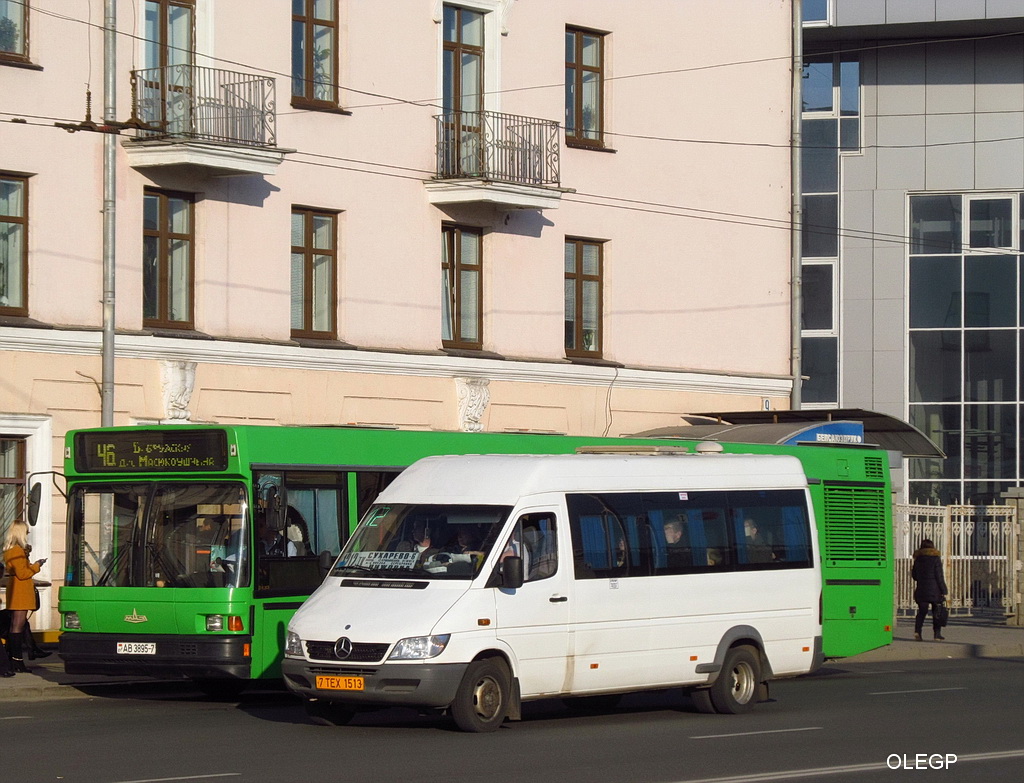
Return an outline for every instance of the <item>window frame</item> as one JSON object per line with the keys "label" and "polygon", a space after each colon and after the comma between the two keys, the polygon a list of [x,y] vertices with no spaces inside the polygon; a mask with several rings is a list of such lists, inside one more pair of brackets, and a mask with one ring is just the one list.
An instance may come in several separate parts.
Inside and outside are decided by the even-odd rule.
{"label": "window frame", "polygon": [[7,305],[0,305],[0,315],[9,316],[19,316],[23,317],[28,315],[28,266],[29,222],[29,197],[28,176],[0,171],[0,179],[19,182],[22,188],[22,215],[16,216],[0,215],[0,223],[19,225],[23,226],[20,259],[21,295],[21,304],[17,306]]}
{"label": "window frame", "polygon": [[[303,219],[303,245],[291,245],[291,251],[293,255],[299,254],[303,255],[303,281],[302,304],[303,326],[299,328],[291,327],[292,338],[315,339],[337,339],[338,277],[338,216],[341,211],[295,205],[291,208],[291,216],[301,215]],[[315,256],[329,256],[331,260],[329,317],[330,317],[330,328],[326,330],[313,329],[314,277],[314,260]],[[327,249],[315,247],[313,243],[314,218],[328,218],[331,222],[331,247]]]}
{"label": "window frame", "polygon": [[[188,66],[194,65],[196,45],[196,0],[143,0],[142,7],[143,21],[145,17],[145,6],[150,3],[157,5],[159,9],[158,40],[142,37],[139,44],[143,47],[142,58],[145,68],[158,68],[162,70],[173,64],[170,55],[170,47],[168,39],[169,25],[169,9],[173,7],[186,8],[190,10],[189,19],[189,44],[186,61]],[[145,58],[146,46],[147,42],[152,42],[158,49],[159,63],[154,64],[146,62]]]}
{"label": "window frame", "polygon": [[27,437],[5,434],[0,431],[0,443],[13,443],[15,452],[14,476],[6,476],[0,473],[0,485],[14,488],[14,519],[22,518],[22,514],[27,488]]}
{"label": "window frame", "polygon": [[[442,332],[442,344],[444,348],[471,350],[483,350],[483,229],[454,223],[443,223],[442,228],[442,241],[447,249],[441,260],[442,286],[442,295],[447,290],[451,332],[452,338],[445,339]],[[462,336],[460,326],[462,319],[462,288],[460,281],[462,271],[476,271],[476,299],[477,305],[475,317],[477,340],[466,339]],[[461,240],[463,234],[476,235],[478,244],[477,265],[465,264],[462,259]],[[442,310],[442,329],[444,315]]]}
{"label": "window frame", "polygon": [[[572,34],[574,39],[574,62],[565,61],[565,69],[573,71],[573,110],[577,123],[583,115],[583,76],[585,72],[598,73],[598,88],[597,139],[588,138],[580,132],[577,127],[570,128],[567,115],[564,126],[566,146],[595,149],[605,149],[605,119],[606,45],[607,33],[573,25],[566,25],[566,35]],[[582,61],[582,44],[583,36],[594,36],[600,40],[599,66],[585,66]]]}
{"label": "window frame", "polygon": [[[142,232],[144,243],[146,237],[155,237],[157,241],[158,284],[157,289],[157,317],[151,318],[145,316],[145,301],[143,295],[143,326],[147,328],[189,330],[194,328],[195,316],[195,296],[196,196],[191,193],[150,188],[144,188],[144,197],[154,196],[159,198],[158,227],[155,231],[144,227]],[[170,282],[169,244],[171,239],[186,239],[189,244],[189,277],[187,302],[189,316],[187,320],[177,321],[169,319]],[[189,206],[189,232],[185,234],[176,233],[169,230],[168,200],[173,198],[185,201]],[[146,284],[145,251],[143,246],[143,290]]]}
{"label": "window frame", "polygon": [[31,63],[30,56],[30,27],[31,7],[30,0],[16,0],[21,6],[23,10],[22,17],[22,31],[21,35],[22,43],[22,51],[10,51],[0,50],[0,64],[26,64]]}
{"label": "window frame", "polygon": [[[571,244],[575,246],[576,265],[573,271],[564,270],[564,281],[573,281],[576,316],[573,323],[574,344],[579,347],[584,345],[583,291],[585,282],[596,282],[598,290],[597,324],[596,329],[597,335],[596,346],[592,351],[581,347],[571,348],[564,343],[565,355],[570,358],[601,358],[603,354],[603,344],[604,256],[604,247],[606,241],[597,239],[577,237],[565,237],[564,247]],[[583,250],[585,246],[595,246],[598,252],[598,271],[596,275],[584,273],[582,266]],[[563,322],[568,322],[568,313],[563,313]]]}
{"label": "window frame", "polygon": [[[292,66],[290,82],[291,106],[298,108],[317,110],[337,111],[341,109],[339,94],[339,69],[340,65],[339,48],[340,33],[338,0],[330,0],[334,19],[328,20],[313,16],[317,0],[303,0],[304,14],[291,14],[292,26],[300,22],[303,26],[303,41],[305,45],[303,55],[303,65],[305,78],[301,79],[305,88],[302,94],[296,94],[294,90],[297,75],[294,71],[294,41],[292,48]],[[313,40],[315,27],[329,27],[332,31],[333,50],[331,58],[330,98],[326,100],[315,98],[317,81],[314,60]]]}

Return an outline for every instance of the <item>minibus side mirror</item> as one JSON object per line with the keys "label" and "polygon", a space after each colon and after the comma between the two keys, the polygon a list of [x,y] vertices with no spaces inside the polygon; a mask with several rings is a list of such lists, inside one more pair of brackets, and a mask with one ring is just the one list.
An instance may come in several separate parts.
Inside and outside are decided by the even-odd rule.
{"label": "minibus side mirror", "polygon": [[334,555],[328,550],[322,550],[319,556],[319,566],[322,577],[326,577],[330,570],[335,559]]}
{"label": "minibus side mirror", "polygon": [[37,482],[32,485],[28,495],[27,508],[27,517],[29,525],[33,526],[37,523],[41,497],[42,488],[41,483]]}
{"label": "minibus side mirror", "polygon": [[516,589],[521,587],[524,582],[524,565],[523,558],[518,556],[507,556],[501,563],[502,586],[511,589]]}

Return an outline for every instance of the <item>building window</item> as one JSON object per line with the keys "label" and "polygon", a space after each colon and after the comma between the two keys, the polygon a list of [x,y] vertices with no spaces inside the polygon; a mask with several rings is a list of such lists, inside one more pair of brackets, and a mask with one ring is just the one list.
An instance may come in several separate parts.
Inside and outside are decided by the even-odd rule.
{"label": "building window", "polygon": [[442,228],[442,342],[445,347],[479,350],[482,346],[482,311],[481,248],[482,232],[478,229],[447,225]]}
{"label": "building window", "polygon": [[568,143],[599,147],[603,146],[603,101],[604,35],[571,27],[566,29],[565,98],[565,118],[566,139]]}
{"label": "building window", "polygon": [[911,459],[910,464],[910,498],[912,502],[952,503],[1001,503],[1000,494],[1024,479],[1020,448],[1024,407],[1024,363],[1020,347],[1024,332],[1020,290],[1024,279],[1024,256],[1021,252],[1023,193],[977,195],[937,194],[910,196],[908,420],[932,439],[947,455],[945,459]]}
{"label": "building window", "polygon": [[27,240],[28,222],[27,199],[27,178],[0,173],[0,314],[26,316],[27,312]]}
{"label": "building window", "polygon": [[28,40],[29,0],[0,0],[0,63],[4,60],[28,62]]}
{"label": "building window", "polygon": [[337,281],[336,212],[299,208],[292,210],[291,231],[291,326],[292,337],[332,338],[336,336],[335,322]]}
{"label": "building window", "polygon": [[192,328],[193,322],[194,238],[194,198],[188,194],[157,191],[147,189],[144,196],[143,229],[143,322],[146,327]]}
{"label": "building window", "polygon": [[[147,69],[191,65],[194,51],[194,14],[195,0],[145,0],[144,13],[143,67]],[[186,74],[177,74],[167,77],[170,84],[178,86],[185,86]]]}
{"label": "building window", "polygon": [[338,107],[337,69],[338,65],[338,37],[337,0],[292,0],[292,104],[331,108]]}
{"label": "building window", "polygon": [[25,439],[0,435],[0,522],[5,533],[10,521],[22,518],[25,486],[25,477],[26,443]]}
{"label": "building window", "polygon": [[602,348],[601,330],[602,316],[602,285],[603,245],[600,241],[568,238],[565,243],[564,257],[565,335],[565,348],[567,356],[588,357],[600,357]]}
{"label": "building window", "polygon": [[[822,408],[839,403],[839,320],[837,312],[840,253],[840,163],[843,153],[857,153],[860,148],[860,67],[855,55],[829,54],[806,56],[803,66],[801,144],[802,198],[801,244],[803,288],[802,303],[802,363],[801,402]],[[827,13],[827,3],[819,6]]]}
{"label": "building window", "polygon": [[802,0],[801,12],[803,25],[812,26],[821,26],[829,24],[831,20],[831,12],[832,0]]}
{"label": "building window", "polygon": [[484,14],[477,11],[445,5],[443,9],[442,88],[444,169],[465,176],[477,176],[487,168],[486,151],[483,135],[484,33]]}

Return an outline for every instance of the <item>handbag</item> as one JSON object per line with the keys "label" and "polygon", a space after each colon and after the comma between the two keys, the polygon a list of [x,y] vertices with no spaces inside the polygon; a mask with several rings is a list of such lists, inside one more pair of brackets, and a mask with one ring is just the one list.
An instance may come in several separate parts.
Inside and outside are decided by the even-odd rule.
{"label": "handbag", "polygon": [[949,612],[948,608],[944,602],[936,604],[934,611],[934,620],[937,627],[944,627],[948,624]]}

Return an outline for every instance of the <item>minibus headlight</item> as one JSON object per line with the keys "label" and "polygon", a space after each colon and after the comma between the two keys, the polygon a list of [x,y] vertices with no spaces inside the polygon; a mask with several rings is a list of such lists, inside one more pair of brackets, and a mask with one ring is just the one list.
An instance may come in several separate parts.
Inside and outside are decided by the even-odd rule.
{"label": "minibus headlight", "polygon": [[81,622],[78,613],[71,611],[64,614],[64,624],[66,629],[81,629]]}
{"label": "minibus headlight", "polygon": [[450,639],[450,634],[406,638],[399,641],[388,658],[394,660],[421,660],[436,657],[445,649]]}
{"label": "minibus headlight", "polygon": [[289,631],[286,637],[286,642],[284,652],[286,656],[301,657],[303,656],[301,640],[297,633]]}
{"label": "minibus headlight", "polygon": [[220,632],[224,630],[224,619],[223,615],[208,615],[206,618],[206,631],[211,632]]}

